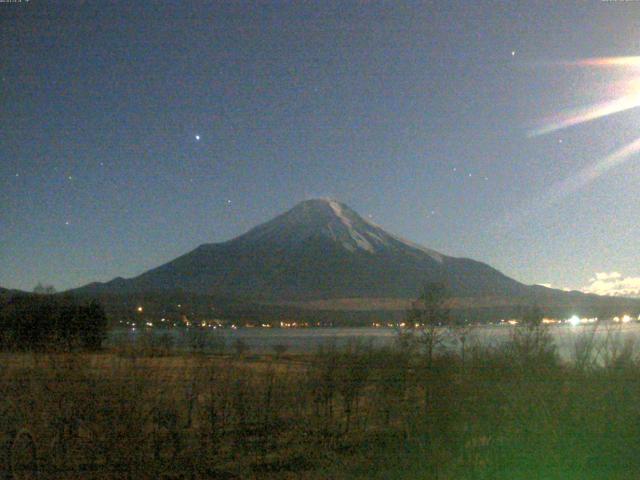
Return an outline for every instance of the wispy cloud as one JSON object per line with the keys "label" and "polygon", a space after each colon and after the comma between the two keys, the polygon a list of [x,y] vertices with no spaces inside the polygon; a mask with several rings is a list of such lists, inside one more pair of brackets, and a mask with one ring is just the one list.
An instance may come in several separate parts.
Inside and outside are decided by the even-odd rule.
{"label": "wispy cloud", "polygon": [[594,277],[589,280],[589,284],[581,289],[586,293],[592,293],[602,295],[634,297],[640,297],[640,277],[626,277],[618,272],[598,272]]}

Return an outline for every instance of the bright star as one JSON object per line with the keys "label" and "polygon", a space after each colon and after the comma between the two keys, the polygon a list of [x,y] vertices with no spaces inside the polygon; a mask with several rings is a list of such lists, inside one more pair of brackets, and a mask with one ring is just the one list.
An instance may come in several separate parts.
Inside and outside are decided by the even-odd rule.
{"label": "bright star", "polygon": [[199,136],[201,135],[195,135],[195,140],[198,141],[199,141],[201,137]]}

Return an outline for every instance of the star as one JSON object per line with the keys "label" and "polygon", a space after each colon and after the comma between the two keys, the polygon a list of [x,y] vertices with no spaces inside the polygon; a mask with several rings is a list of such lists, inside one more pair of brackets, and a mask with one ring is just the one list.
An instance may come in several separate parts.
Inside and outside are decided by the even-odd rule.
{"label": "star", "polygon": [[72,181],[73,180],[73,176],[71,175],[70,175],[67,177],[69,181]]}
{"label": "star", "polygon": [[65,225],[68,226],[70,225],[70,221],[65,221]]}
{"label": "star", "polygon": [[516,55],[516,51],[514,50],[515,51],[511,51],[511,56],[515,56]]}
{"label": "star", "polygon": [[199,141],[201,137],[199,136],[201,135],[196,134],[195,136],[195,140],[198,141]]}

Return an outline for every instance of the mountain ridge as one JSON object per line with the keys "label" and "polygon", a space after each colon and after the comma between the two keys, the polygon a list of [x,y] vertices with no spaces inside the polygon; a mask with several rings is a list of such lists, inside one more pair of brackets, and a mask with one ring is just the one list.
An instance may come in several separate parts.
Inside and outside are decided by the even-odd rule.
{"label": "mountain ridge", "polygon": [[322,299],[341,297],[386,296],[414,297],[423,281],[443,281],[456,290],[461,289],[470,293],[495,293],[494,288],[473,288],[479,277],[491,276],[508,294],[521,294],[524,286],[485,264],[474,260],[446,256],[436,251],[404,240],[367,221],[346,205],[331,199],[315,199],[301,202],[289,210],[233,239],[219,243],[203,244],[182,256],[131,279],[117,278],[104,284],[90,284],[94,288],[110,288],[140,291],[174,290],[247,296],[260,300],[283,300]]}
{"label": "mountain ridge", "polygon": [[[572,304],[598,302],[600,297],[587,295],[580,292],[566,292],[535,285],[526,285],[505,275],[489,265],[472,259],[449,256],[403,239],[366,220],[345,204],[326,198],[303,201],[278,216],[251,229],[237,237],[220,243],[205,243],[171,261],[129,279],[118,277],[106,283],[95,283],[76,289],[76,293],[135,295],[146,293],[177,292],[233,298],[243,298],[255,303],[291,305],[327,305],[342,299],[359,299],[356,303],[378,298],[415,299],[423,283],[437,281],[446,284],[453,296],[464,300],[464,304],[474,303],[470,299],[495,299],[499,303],[528,303],[536,302]],[[479,305],[487,302],[478,300]]]}

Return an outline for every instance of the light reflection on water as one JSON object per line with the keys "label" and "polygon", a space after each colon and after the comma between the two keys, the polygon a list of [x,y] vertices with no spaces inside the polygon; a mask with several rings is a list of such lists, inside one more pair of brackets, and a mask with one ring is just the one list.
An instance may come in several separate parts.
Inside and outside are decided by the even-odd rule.
{"label": "light reflection on water", "polygon": [[[107,346],[120,346],[144,341],[158,346],[162,336],[169,337],[173,348],[189,351],[197,337],[204,351],[230,351],[236,340],[241,340],[248,345],[248,351],[255,353],[273,353],[273,349],[278,345],[285,345],[289,353],[312,353],[322,346],[344,347],[352,341],[376,347],[393,346],[398,335],[396,330],[387,328],[308,328],[290,329],[268,328],[242,328],[237,330],[227,329],[135,329],[116,329],[111,332],[107,341]],[[640,345],[640,323],[574,326],[564,325],[548,327],[554,341],[562,358],[571,359],[578,345],[591,338],[597,346],[609,345],[619,348],[626,344]],[[480,326],[472,328],[467,338],[467,345],[497,346],[509,339],[514,327],[508,326]],[[447,348],[457,348],[450,340]]]}

